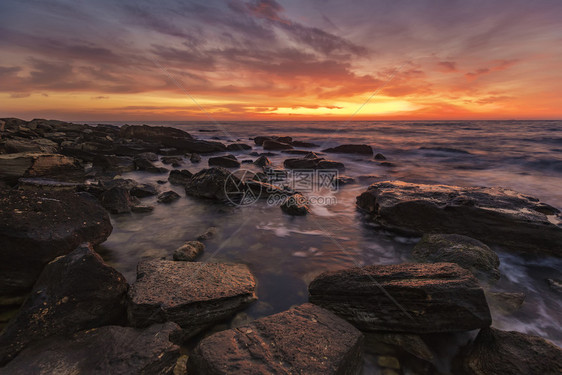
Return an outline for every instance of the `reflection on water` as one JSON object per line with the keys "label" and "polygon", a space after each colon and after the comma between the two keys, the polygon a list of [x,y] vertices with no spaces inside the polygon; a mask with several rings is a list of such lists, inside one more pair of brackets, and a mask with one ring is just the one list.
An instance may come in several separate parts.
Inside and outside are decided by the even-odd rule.
{"label": "reflection on water", "polygon": [[[158,205],[154,197],[144,198],[142,203],[156,206],[152,213],[116,216],[112,218],[114,232],[99,250],[105,259],[123,272],[129,281],[134,281],[136,264],[141,256],[171,258],[172,252],[185,241],[194,239],[212,225],[218,228],[217,236],[206,242],[207,248],[201,261],[240,262],[247,263],[257,277],[259,302],[246,311],[255,318],[284,310],[295,304],[307,301],[307,284],[320,272],[355,266],[399,263],[409,260],[409,254],[417,239],[400,238],[362,221],[355,208],[355,199],[373,180],[398,179],[414,182],[507,187],[535,196],[556,207],[562,208],[562,122],[475,122],[454,123],[354,123],[330,137],[330,130],[343,124],[337,123],[223,123],[230,135],[220,132],[198,132],[198,129],[216,129],[213,123],[182,124],[158,123],[177,126],[204,140],[217,137],[223,141],[240,140],[254,146],[254,150],[233,153],[241,159],[251,159],[247,153],[262,150],[247,139],[256,135],[290,135],[299,140],[320,143],[324,148],[346,143],[367,143],[386,156],[392,166],[385,166],[361,156],[329,155],[346,165],[345,175],[355,177],[369,175],[376,177],[369,179],[358,179],[358,183],[344,186],[335,195],[338,204],[326,207],[314,207],[310,215],[303,217],[288,217],[277,207],[271,207],[263,200],[249,206],[230,207],[211,201],[186,197],[181,187],[155,183],[164,176],[139,172],[127,173],[123,177],[153,183],[162,191],[173,189],[181,195],[181,199],[169,205]],[[561,260],[526,258],[496,247],[501,259],[502,280],[491,288],[497,291],[522,292],[527,296],[521,309],[513,315],[494,314],[494,327],[537,334],[562,345],[562,303],[545,282],[546,278],[560,278],[562,266]],[[193,172],[207,166],[207,160],[205,156],[200,164],[193,165],[186,159],[183,166]],[[279,153],[270,158],[279,169],[288,155]]]}

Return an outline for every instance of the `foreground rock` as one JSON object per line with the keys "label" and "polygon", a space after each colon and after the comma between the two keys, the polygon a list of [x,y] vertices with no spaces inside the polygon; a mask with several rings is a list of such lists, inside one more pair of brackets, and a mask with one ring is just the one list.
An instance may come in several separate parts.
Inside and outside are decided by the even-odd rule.
{"label": "foreground rock", "polygon": [[171,190],[159,194],[157,199],[158,203],[163,203],[168,204],[180,199],[180,195],[175,192]]}
{"label": "foreground rock", "polygon": [[193,175],[189,170],[172,170],[169,175],[168,180],[171,184],[178,185],[183,185],[187,184]]}
{"label": "foreground rock", "polygon": [[350,375],[358,373],[362,366],[363,337],[361,333],[351,325],[328,311],[310,304],[304,304],[284,312],[263,318],[241,327],[217,333],[202,340],[190,356],[187,366],[191,374],[207,374],[211,375],[242,374],[332,374]]}
{"label": "foreground rock", "polygon": [[137,267],[137,280],[131,287],[129,291],[129,299],[128,316],[130,324],[137,327],[143,327],[156,323],[171,321],[180,325],[184,330],[187,336],[194,334],[212,324],[220,321],[232,315],[256,299],[255,291],[256,281],[246,265],[238,264],[201,263],[189,262],[181,262],[161,260],[142,260]]}
{"label": "foreground rock", "polygon": [[491,279],[496,280],[500,278],[499,266],[500,262],[496,253],[483,243],[470,237],[453,234],[429,234],[423,236],[421,240],[416,244],[412,253],[413,258],[417,261],[429,263],[433,263],[446,262],[455,263],[466,269],[470,270],[476,276],[484,276]]}
{"label": "foreground rock", "polygon": [[79,174],[82,170],[76,159],[66,156],[58,154],[26,153],[14,153],[10,154],[0,155],[0,179],[10,183],[14,183],[21,177],[30,177],[49,176],[65,174]]}
{"label": "foreground rock", "polygon": [[464,357],[463,366],[466,373],[472,375],[495,374],[501,375],[522,374],[535,375],[558,374],[562,373],[562,350],[551,343],[539,337],[516,332],[507,332],[492,328],[481,330],[476,339],[470,346]]}
{"label": "foreground rock", "polygon": [[205,246],[202,242],[198,241],[187,241],[186,243],[174,251],[173,256],[173,260],[178,261],[194,261],[198,257],[204,252]]}
{"label": "foreground rock", "polygon": [[368,145],[356,144],[344,144],[346,145],[335,146],[337,147],[330,148],[323,150],[323,152],[334,153],[357,154],[368,155],[373,156],[373,151],[372,147]]}
{"label": "foreground rock", "polygon": [[181,349],[170,340],[179,327],[173,323],[154,325],[145,329],[115,326],[107,326],[79,332],[67,338],[57,337],[47,339],[32,345],[1,370],[8,374],[19,375],[37,374],[42,375],[108,374],[117,375],[142,374],[171,375],[173,371]]}
{"label": "foreground rock", "polygon": [[30,295],[19,311],[2,333],[0,337],[0,364],[6,363],[31,342],[51,336],[69,334],[86,329],[111,324],[122,324],[126,319],[126,295],[128,288],[125,278],[118,272],[104,263],[100,256],[87,246],[83,245],[67,255],[56,259],[47,265],[36,282]]}
{"label": "foreground rock", "polygon": [[45,265],[58,256],[68,254],[83,242],[98,244],[106,240],[112,230],[109,215],[92,196],[79,193],[65,192],[2,190],[0,194],[0,288],[2,296],[15,296],[29,292]]}
{"label": "foreground rock", "polygon": [[517,193],[511,190],[499,188],[465,187],[415,184],[398,181],[375,182],[367,191],[356,198],[358,207],[371,214],[376,221],[385,227],[417,235],[425,233],[453,233],[465,235],[478,239],[486,243],[496,243],[504,246],[508,249],[562,256],[562,227],[552,223],[547,216],[552,215],[550,220],[554,220],[554,216],[560,217],[560,212],[555,208],[540,202],[534,198]]}
{"label": "foreground rock", "polygon": [[190,180],[185,185],[186,194],[191,196],[222,200],[226,199],[228,192],[236,191],[240,189],[240,187],[236,185],[240,183],[239,179],[233,175],[226,169],[222,167],[212,167],[214,168],[204,169],[194,174]]}
{"label": "foreground rock", "polygon": [[406,264],[382,266],[370,266],[323,273],[309,285],[309,301],[330,310],[352,323],[361,330],[415,333],[455,332],[487,327],[491,324],[490,314],[483,291],[472,274],[458,265],[450,263],[439,263],[435,264]]}

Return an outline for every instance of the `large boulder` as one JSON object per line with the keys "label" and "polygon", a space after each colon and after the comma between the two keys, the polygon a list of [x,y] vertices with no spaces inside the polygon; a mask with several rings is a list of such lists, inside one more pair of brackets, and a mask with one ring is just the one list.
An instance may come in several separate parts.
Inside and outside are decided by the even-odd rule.
{"label": "large boulder", "polygon": [[217,333],[202,340],[190,356],[187,366],[191,374],[219,375],[236,374],[321,374],[355,375],[362,367],[363,335],[350,324],[327,311],[311,304],[305,304],[283,312],[254,321],[247,325]]}
{"label": "large boulder", "polygon": [[190,180],[186,181],[185,188],[186,194],[191,196],[222,200],[226,199],[229,192],[239,190],[241,189],[240,180],[225,168],[221,167],[211,167],[213,168],[204,169],[194,174]]}
{"label": "large boulder", "polygon": [[128,285],[124,277],[118,272],[104,263],[100,256],[87,245],[82,245],[68,255],[56,258],[46,266],[35,284],[31,293],[17,314],[10,322],[0,336],[0,365],[6,363],[31,342],[55,335],[69,334],[82,330],[112,324],[123,324],[126,318],[126,300]]}
{"label": "large boulder", "polygon": [[476,276],[481,276],[495,280],[500,278],[499,266],[500,262],[497,254],[482,242],[466,236],[454,234],[427,234],[417,243],[412,252],[412,256],[416,261],[428,263],[435,263],[444,262],[455,263],[471,271]]}
{"label": "large boulder", "polygon": [[229,168],[239,168],[241,164],[240,163],[233,155],[228,155],[224,156],[220,156],[214,157],[209,158],[208,163],[210,167],[215,166]]}
{"label": "large boulder", "polygon": [[46,264],[55,258],[69,253],[83,242],[98,244],[106,240],[112,230],[109,215],[92,196],[70,192],[3,190],[0,193],[0,288],[2,296],[21,295],[29,291]]}
{"label": "large boulder", "polygon": [[33,344],[23,351],[12,361],[0,371],[5,374],[20,375],[49,375],[53,374],[62,375],[91,374],[100,375],[110,374],[115,375],[141,374],[149,375],[172,375],[180,352],[179,346],[173,343],[169,336],[173,337],[179,327],[173,323],[154,325],[145,329],[116,326],[107,326],[78,332],[69,337],[53,337]]}
{"label": "large boulder", "polygon": [[187,336],[194,334],[214,323],[218,322],[232,315],[255,300],[256,281],[246,265],[238,264],[203,263],[195,262],[182,262],[162,260],[142,260],[137,266],[137,281],[130,287],[129,294],[128,319],[132,326],[143,327],[156,323],[171,321],[177,323],[184,329]]}
{"label": "large boulder", "polygon": [[375,183],[357,198],[357,206],[368,213],[384,227],[415,235],[426,233],[450,233],[466,235],[488,243],[496,243],[504,246],[508,249],[562,256],[562,227],[554,223],[560,219],[560,212],[555,208],[540,202],[535,198],[520,194],[514,191],[502,188],[466,187],[415,184],[398,181],[384,181]]}
{"label": "large boulder", "polygon": [[294,149],[292,148],[294,147],[287,143],[282,142],[278,140],[275,140],[271,139],[269,140],[265,140],[262,145],[264,150],[283,150]]}
{"label": "large boulder", "polygon": [[470,375],[485,375],[489,374],[502,375],[522,374],[533,375],[552,375],[562,373],[562,349],[539,337],[516,332],[507,332],[492,328],[488,328],[481,331],[463,356],[463,370]]}
{"label": "large boulder", "polygon": [[19,153],[26,152],[47,153],[54,154],[58,153],[59,149],[58,144],[48,139],[44,138],[29,139],[21,138],[15,138],[6,140],[4,147],[6,153]]}
{"label": "large boulder", "polygon": [[0,155],[0,180],[4,180],[9,182],[16,181],[21,177],[33,177],[53,175],[58,175],[64,173],[76,173],[82,170],[76,159],[64,155],[56,154],[32,153],[27,152],[25,153],[17,153]]}
{"label": "large boulder", "polygon": [[337,147],[329,148],[322,151],[324,152],[333,153],[356,154],[369,155],[373,156],[373,150],[371,146],[362,144],[344,144],[346,145],[335,146]]}
{"label": "large boulder", "polygon": [[484,293],[474,276],[468,271],[455,264],[450,263],[378,265],[322,273],[309,286],[309,301],[330,310],[352,323],[361,330],[415,333],[457,332],[487,327],[491,324],[491,317]]}

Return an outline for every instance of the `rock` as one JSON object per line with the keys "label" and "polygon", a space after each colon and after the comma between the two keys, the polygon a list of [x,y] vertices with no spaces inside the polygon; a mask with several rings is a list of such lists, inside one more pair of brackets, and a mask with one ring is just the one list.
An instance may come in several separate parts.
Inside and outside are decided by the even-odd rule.
{"label": "rock", "polygon": [[284,161],[284,167],[288,169],[328,169],[345,170],[345,167],[343,163],[327,160],[319,158],[315,159],[309,158],[291,158]]}
{"label": "rock", "polygon": [[193,163],[199,163],[201,161],[201,157],[200,155],[196,153],[192,153],[190,157],[190,161]]}
{"label": "rock", "polygon": [[173,258],[174,261],[187,261],[192,262],[204,252],[205,246],[202,242],[198,241],[188,241],[183,245],[179,248],[174,251]]}
{"label": "rock", "polygon": [[183,160],[181,157],[177,156],[165,156],[161,159],[164,164],[172,164],[173,166],[177,166],[181,165]]}
{"label": "rock", "polygon": [[379,356],[377,359],[377,364],[382,367],[394,369],[399,370],[401,367],[399,362],[397,358],[389,356]]}
{"label": "rock", "polygon": [[424,233],[454,233],[470,236],[486,243],[496,243],[508,249],[561,256],[562,228],[551,221],[556,219],[547,215],[560,216],[560,212],[556,209],[540,202],[535,198],[523,195],[507,189],[478,187],[462,187],[439,185],[426,185],[409,183],[398,181],[385,181],[375,183],[357,198],[357,206],[371,215],[383,227],[417,235]]}
{"label": "rock", "polygon": [[197,240],[200,241],[205,241],[210,239],[216,236],[217,232],[217,228],[215,227],[209,227],[205,232],[197,237]]}
{"label": "rock", "polygon": [[519,310],[525,300],[526,296],[524,293],[495,292],[487,292],[486,296],[489,303],[490,307],[495,314],[501,314],[503,315],[512,314]]}
{"label": "rock", "polygon": [[2,296],[16,296],[29,292],[45,265],[56,257],[70,253],[81,243],[86,242],[98,244],[106,240],[112,230],[109,215],[93,197],[74,192],[2,190],[0,194],[0,288]]}
{"label": "rock", "polygon": [[106,191],[103,192],[100,197],[100,201],[103,207],[111,213],[116,214],[131,213],[131,207],[138,204],[137,198],[132,197],[127,189],[123,187],[115,186]]}
{"label": "rock", "polygon": [[167,169],[163,167],[156,167],[149,159],[145,157],[140,155],[136,155],[134,158],[134,162],[136,169],[143,171],[154,173],[163,173],[167,172]]}
{"label": "rock", "polygon": [[291,149],[294,147],[289,144],[285,143],[275,140],[265,140],[262,145],[264,150],[286,150]]}
{"label": "rock", "polygon": [[83,245],[67,255],[56,258],[46,266],[36,282],[30,295],[21,308],[17,316],[12,319],[0,336],[0,365],[5,364],[31,342],[51,336],[69,334],[82,330],[110,324],[123,324],[126,316],[126,296],[128,285],[124,277],[118,272],[104,263],[100,256],[87,245]]}
{"label": "rock", "polygon": [[256,166],[263,167],[271,165],[271,161],[264,155],[261,156],[257,158],[254,162],[254,163]]}
{"label": "rock", "polygon": [[223,156],[213,157],[209,158],[208,163],[210,167],[215,166],[223,167],[228,168],[238,168],[240,167],[240,163],[235,157],[231,155],[226,155],[228,156]]}
{"label": "rock", "polygon": [[365,348],[367,352],[371,352],[377,354],[379,354],[378,346],[382,343],[384,345],[390,345],[408,353],[418,358],[428,362],[433,363],[435,358],[431,350],[423,340],[420,335],[405,333],[379,333],[369,332],[365,334]]}
{"label": "rock", "polygon": [[263,318],[241,327],[220,332],[203,339],[190,355],[187,366],[191,375],[206,374],[210,375],[229,374],[336,374],[348,375],[357,374],[362,366],[362,354],[363,338],[361,333],[348,323],[327,311],[310,304],[304,304],[284,312]]}
{"label": "rock", "polygon": [[235,143],[227,146],[226,150],[229,151],[238,151],[251,150],[252,148],[252,147],[246,144],[240,143]]}
{"label": "rock", "polygon": [[7,373],[14,375],[23,375],[34,374],[43,375],[108,374],[117,375],[140,374],[171,375],[180,355],[180,348],[169,339],[175,335],[179,327],[173,323],[154,325],[145,329],[138,329],[129,327],[107,326],[78,332],[69,337],[55,337],[35,343],[26,349],[3,369]]}
{"label": "rock", "polygon": [[169,175],[168,180],[171,184],[178,185],[183,185],[187,184],[193,175],[189,170],[172,170]]}
{"label": "rock", "polygon": [[296,147],[309,148],[318,147],[318,145],[310,142],[297,141],[293,141],[289,143],[291,144],[291,145]]}
{"label": "rock", "polygon": [[145,159],[151,162],[157,162],[159,159],[158,155],[156,153],[152,152],[143,152],[136,155],[134,156],[138,156],[140,158]]}
{"label": "rock", "polygon": [[256,300],[255,290],[256,286],[256,281],[246,265],[238,264],[203,263],[195,262],[182,262],[162,260],[142,260],[137,267],[137,281],[130,287],[128,314],[129,321],[132,326],[143,327],[156,323],[171,321],[180,325],[185,331],[187,337],[192,335],[211,325],[229,317]]}
{"label": "rock", "polygon": [[152,206],[138,205],[131,207],[131,211],[135,213],[145,213],[152,212],[154,209],[154,207]]}
{"label": "rock", "polygon": [[44,138],[31,139],[19,138],[15,138],[6,140],[4,147],[6,153],[38,153],[57,154],[59,150],[58,144],[48,139]]}
{"label": "rock", "polygon": [[342,186],[350,184],[354,184],[356,182],[354,178],[352,177],[345,176],[341,176],[337,178],[336,179],[336,186]]}
{"label": "rock", "polygon": [[180,195],[175,192],[171,190],[159,194],[157,199],[158,203],[167,203],[165,204],[171,203],[179,199]]}
{"label": "rock", "polygon": [[180,138],[193,139],[193,137],[188,133],[179,129],[170,127],[158,126],[136,125],[125,125],[120,128],[120,132],[119,134],[121,138],[134,138],[153,143],[154,142],[163,143],[166,147],[169,139]]}
{"label": "rock", "polygon": [[292,195],[285,199],[285,201],[281,204],[281,208],[284,213],[294,216],[303,216],[307,214],[310,210],[309,205],[307,198],[300,194],[297,193]]}
{"label": "rock", "polygon": [[337,147],[330,148],[323,150],[323,152],[334,153],[356,154],[369,155],[373,155],[373,150],[371,146],[362,144],[344,144],[346,145],[335,146]]}
{"label": "rock", "polygon": [[76,159],[58,154],[26,153],[14,153],[8,154],[0,155],[0,179],[8,181],[16,181],[21,177],[35,177],[53,175],[58,175],[65,173],[83,171]]}
{"label": "rock", "polygon": [[265,141],[273,139],[273,137],[267,136],[258,136],[254,138],[254,143],[259,146],[262,146]]}
{"label": "rock", "polygon": [[[180,153],[177,149],[173,148],[161,148],[158,153],[161,155],[169,156],[173,156],[181,154]],[[180,160],[181,162],[181,157],[178,157]],[[170,163],[173,164],[173,163],[174,162]]]}
{"label": "rock", "polygon": [[309,286],[309,301],[330,310],[365,331],[379,331],[413,333],[457,332],[487,327],[491,324],[491,317],[483,291],[472,274],[458,265],[450,263],[422,264],[407,264],[371,266],[324,273],[317,277]]}
{"label": "rock", "polygon": [[374,157],[375,160],[386,160],[386,157],[381,153],[377,153]]}
{"label": "rock", "polygon": [[412,251],[412,255],[415,260],[420,262],[431,263],[448,262],[457,264],[470,271],[476,276],[484,276],[493,280],[498,280],[500,277],[499,267],[500,263],[499,259],[495,252],[482,242],[466,236],[453,234],[426,234],[422,238],[416,245]]}
{"label": "rock", "polygon": [[158,190],[152,185],[148,184],[139,184],[131,188],[130,193],[133,196],[138,198],[142,198],[150,196],[153,196],[158,194]]}
{"label": "rock", "polygon": [[239,189],[240,180],[226,169],[222,167],[213,167],[208,169],[204,169],[196,173],[185,185],[186,194],[191,196],[208,198],[212,199],[223,200],[227,199],[227,192],[240,190]]}
{"label": "rock", "polygon": [[135,164],[133,158],[128,156],[104,155],[96,155],[93,159],[93,167],[99,168],[103,171],[111,171],[120,173],[134,171],[135,169]]}
{"label": "rock", "polygon": [[537,375],[562,373],[562,350],[551,343],[539,337],[516,332],[507,332],[492,328],[481,329],[475,340],[469,347],[464,356],[463,363],[466,374],[475,375],[492,374],[503,375],[520,374]]}
{"label": "rock", "polygon": [[548,278],[550,279],[546,279],[547,283],[551,290],[553,290],[554,292],[561,293],[562,295],[562,281],[560,280],[552,279]]}
{"label": "rock", "polygon": [[59,191],[75,191],[82,185],[79,183],[57,181],[52,179],[44,178],[20,178],[17,185],[18,189],[29,190],[36,190]]}

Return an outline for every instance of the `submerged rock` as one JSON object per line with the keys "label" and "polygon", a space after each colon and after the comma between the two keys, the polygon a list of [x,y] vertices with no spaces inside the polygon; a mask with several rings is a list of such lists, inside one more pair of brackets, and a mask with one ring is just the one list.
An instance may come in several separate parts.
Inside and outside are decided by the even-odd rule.
{"label": "submerged rock", "polygon": [[384,227],[418,235],[425,233],[455,233],[469,236],[487,243],[494,243],[502,245],[508,249],[562,256],[562,228],[550,221],[547,215],[560,216],[560,212],[555,208],[540,202],[534,198],[504,188],[465,187],[415,184],[398,181],[384,181],[375,183],[357,198],[357,206],[372,215],[374,219]]}
{"label": "submerged rock", "polygon": [[114,269],[106,265],[98,254],[86,245],[82,245],[68,255],[56,258],[46,266],[35,284],[31,293],[16,316],[10,322],[0,336],[0,364],[6,363],[31,342],[51,336],[69,334],[85,329],[111,324],[123,324],[126,316],[126,296],[128,285],[124,277]]}
{"label": "submerged rock", "polygon": [[482,329],[463,357],[463,366],[466,373],[471,375],[494,374],[502,375],[521,374],[535,375],[558,374],[562,373],[562,350],[551,343],[537,336],[529,335],[517,332],[508,332],[492,328]]}
{"label": "submerged rock", "polygon": [[374,157],[375,160],[386,160],[386,157],[381,153],[377,153]]}
{"label": "submerged rock", "polygon": [[21,295],[29,291],[46,264],[58,256],[67,254],[74,250],[80,243],[87,242],[98,244],[106,240],[112,230],[109,215],[101,205],[92,197],[84,193],[39,191],[3,190],[0,193],[0,288],[2,296]]}
{"label": "submerged rock", "polygon": [[142,260],[137,267],[137,281],[130,287],[128,314],[129,321],[132,326],[143,327],[156,323],[171,321],[180,325],[186,332],[187,336],[194,334],[212,324],[220,321],[232,315],[252,302],[256,300],[255,289],[257,283],[246,265],[238,264],[203,263],[193,262],[182,262],[162,260]]}
{"label": "submerged rock", "polygon": [[216,166],[228,168],[239,168],[240,166],[240,162],[232,155],[227,155],[225,156],[220,156],[209,158],[208,162],[209,166]]}
{"label": "submerged rock", "polygon": [[500,278],[499,266],[500,262],[496,253],[483,243],[467,236],[452,234],[428,234],[423,236],[413,249],[412,256],[417,261],[428,263],[433,263],[446,262],[455,263],[466,269],[470,270],[476,276],[483,275],[488,278],[495,280]]}
{"label": "submerged rock", "polygon": [[179,328],[175,323],[167,323],[154,325],[145,329],[139,329],[128,327],[108,326],[82,331],[67,337],[55,337],[41,341],[24,350],[15,359],[2,369],[7,373],[14,375],[26,375],[30,374],[47,375],[104,374],[120,375],[139,374],[172,375],[176,362],[180,355],[180,348],[171,341],[170,336],[174,336]]}
{"label": "submerged rock", "polygon": [[221,375],[234,374],[329,374],[353,375],[358,373],[362,366],[363,338],[361,333],[351,325],[328,311],[310,304],[305,304],[283,312],[257,320],[247,325],[217,333],[202,340],[189,357],[187,367],[191,374]]}
{"label": "submerged rock", "polygon": [[216,235],[218,231],[216,227],[209,227],[206,231],[197,237],[197,240],[200,241],[205,241],[211,239],[216,236]]}
{"label": "submerged rock", "polygon": [[369,155],[373,155],[373,150],[371,146],[362,144],[344,144],[346,145],[335,146],[337,147],[330,148],[323,150],[323,152],[334,153],[357,154]]}
{"label": "submerged rock", "polygon": [[470,272],[453,263],[438,263],[434,264],[405,264],[381,266],[377,265],[324,273],[317,277],[309,286],[309,301],[330,310],[353,324],[361,330],[413,333],[457,332],[487,327],[491,324],[490,314],[483,290]]}
{"label": "submerged rock", "polygon": [[300,194],[298,193],[292,195],[285,199],[285,201],[281,204],[281,208],[284,213],[294,216],[302,216],[307,215],[310,209],[309,204],[307,198]]}
{"label": "submerged rock", "polygon": [[183,244],[180,248],[176,249],[173,254],[173,260],[178,261],[193,261],[203,253],[205,246],[202,242],[198,241],[188,241]]}

